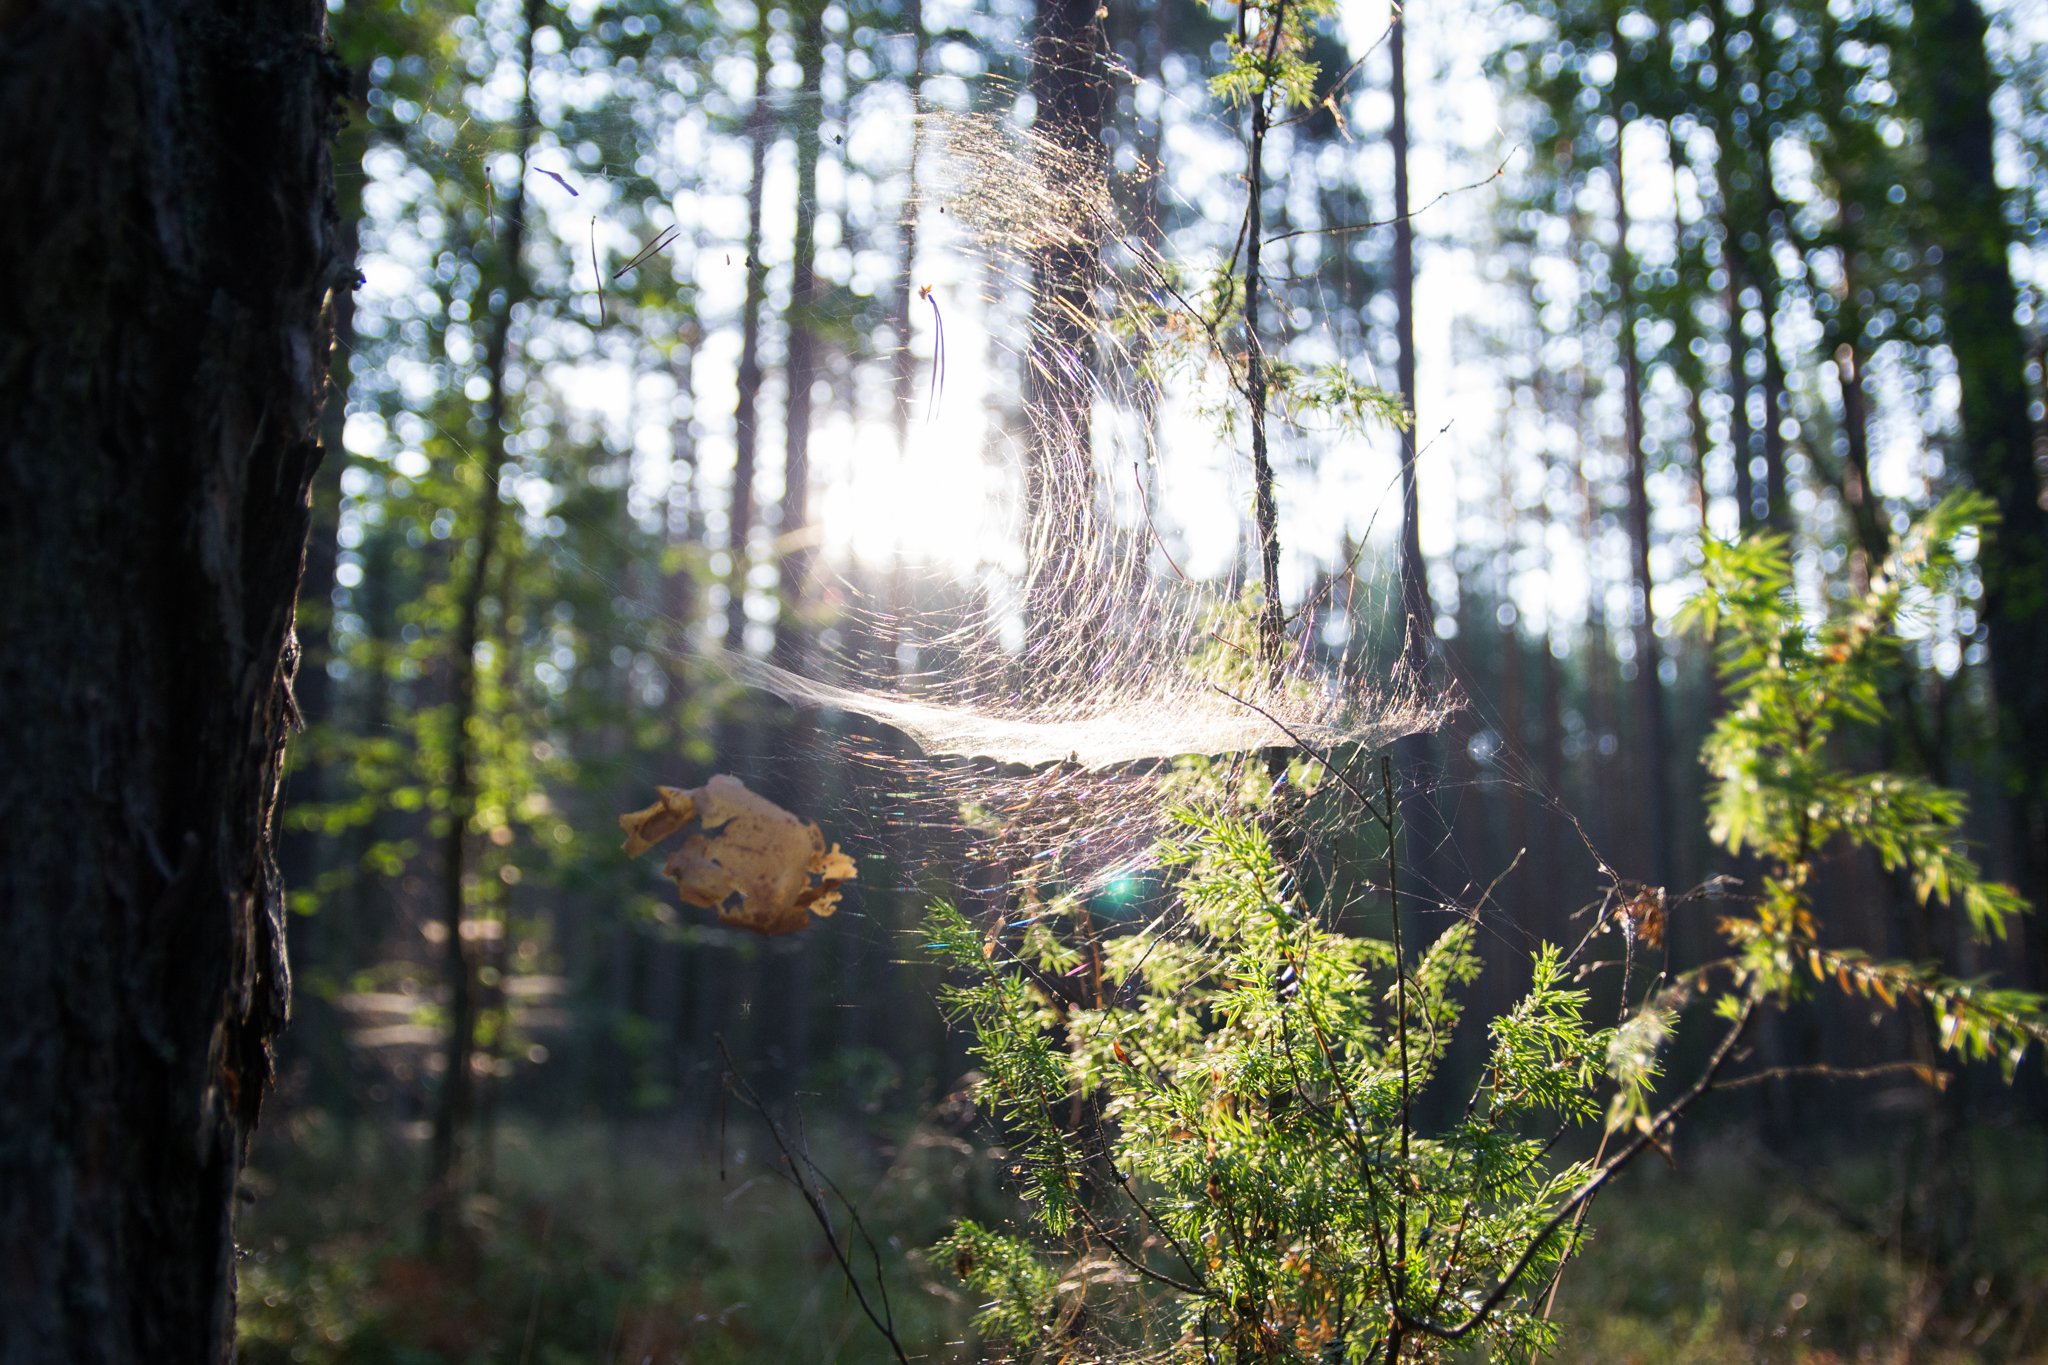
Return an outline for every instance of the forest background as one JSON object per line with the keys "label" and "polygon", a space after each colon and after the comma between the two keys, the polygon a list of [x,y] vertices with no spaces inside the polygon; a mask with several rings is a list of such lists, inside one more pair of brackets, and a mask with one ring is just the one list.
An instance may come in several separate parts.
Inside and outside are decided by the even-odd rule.
{"label": "forest background", "polygon": [[[1092,7],[805,1],[787,6],[329,0],[351,105],[335,163],[356,290],[337,296],[335,386],[299,618],[301,735],[284,797],[296,1015],[246,1186],[241,1335],[250,1360],[873,1359],[878,1352],[757,1117],[731,1097],[736,1073],[880,1231],[907,1332],[938,1358],[973,1354],[973,1299],[926,1250],[958,1215],[1015,1220],[1000,1133],[963,1090],[969,1039],[947,1025],[920,924],[937,899],[999,915],[1021,878],[1071,885],[1106,924],[1144,920],[1166,894],[1134,812],[1157,796],[1110,771],[931,754],[849,698],[794,708],[715,660],[721,650],[872,697],[1034,720],[1086,699],[1057,681],[1125,599],[1204,583],[1226,600],[1263,576],[1247,438],[1146,328],[1173,264],[1222,259],[1244,219],[1244,121],[1215,88],[1231,13],[1181,0]],[[1967,550],[1963,586],[1914,618],[1902,671],[1854,756],[1966,791],[1981,861],[2040,903],[2048,742],[2048,539],[2042,504],[2048,13],[2023,3],[1568,4],[1347,7],[1323,25],[1317,98],[1272,133],[1261,222],[1276,362],[1398,396],[1413,426],[1306,422],[1274,445],[1280,580],[1291,639],[1335,676],[1384,684],[1411,662],[1448,718],[1395,748],[1414,925],[1478,924],[1483,1014],[1518,995],[1536,942],[1574,942],[1627,887],[1665,887],[1672,938],[1699,944],[1758,869],[1710,842],[1700,746],[1726,706],[1705,642],[1672,624],[1702,582],[1702,536],[1785,535],[1798,599],[1814,617],[1861,592],[1911,520],[1960,488],[1991,498],[2002,520]],[[2035,1354],[2043,1347],[2040,1079],[1955,1062],[1925,1027],[1860,997],[1820,995],[1766,1019],[1741,1087],[1715,1099],[1666,1171],[1634,1170],[1594,1217],[1612,1226],[1564,1281],[1565,1352],[1593,1359]],[[615,815],[722,771],[819,823],[859,867],[837,916],[775,940],[716,924],[619,851]],[[1814,888],[1834,940],[1970,978],[2048,989],[2048,936],[2024,921],[1991,942],[1868,856],[1842,853]],[[1063,412],[1083,414],[1075,536],[1111,567],[1049,626],[1031,610],[1046,548],[1026,533]],[[1104,185],[1084,263],[1032,235],[1045,187],[1044,107],[1083,111]],[[1046,78],[1046,34],[1064,33],[1081,93]],[[1047,366],[1048,338],[1090,363]]]}

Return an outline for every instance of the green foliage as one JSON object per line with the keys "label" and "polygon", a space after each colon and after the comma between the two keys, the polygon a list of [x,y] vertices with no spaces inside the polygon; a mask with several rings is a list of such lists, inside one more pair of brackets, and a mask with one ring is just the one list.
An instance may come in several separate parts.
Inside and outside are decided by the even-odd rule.
{"label": "green foliage", "polygon": [[1056,1288],[1053,1275],[1027,1242],[988,1230],[972,1220],[964,1220],[934,1246],[934,1254],[944,1258],[952,1273],[984,1301],[974,1317],[976,1329],[992,1341],[1019,1344],[1031,1342],[1043,1329],[1055,1310]]}
{"label": "green foliage", "polygon": [[1400,396],[1355,378],[1344,366],[1332,363],[1307,369],[1282,360],[1267,363],[1266,373],[1275,409],[1290,422],[1300,424],[1308,417],[1327,417],[1346,432],[1361,433],[1383,428],[1405,431],[1412,427],[1413,417]]}
{"label": "green foliage", "polygon": [[1993,513],[1987,501],[1972,494],[1948,497],[1914,526],[1862,596],[1818,621],[1798,603],[1786,540],[1777,534],[1706,547],[1706,589],[1688,604],[1682,619],[1716,642],[1718,675],[1732,704],[1716,724],[1702,752],[1713,785],[1709,808],[1710,833],[1724,848],[1755,854],[1766,865],[1755,915],[1725,925],[1742,952],[1743,968],[1770,991],[1787,992],[1799,985],[1801,964],[1862,994],[1925,1003],[1938,1015],[1940,1044],[1969,1057],[1998,1057],[2009,1073],[2031,1042],[2048,1039],[2038,997],[1955,982],[1926,967],[1878,964],[1821,948],[1810,891],[1820,860],[1836,845],[1873,851],[1886,870],[1902,875],[1922,903],[1947,902],[1962,908],[1979,938],[2000,937],[2025,905],[2011,888],[1986,879],[1962,842],[1965,796],[1919,776],[1890,770],[1858,771],[1847,766],[1846,738],[1879,729],[1902,662],[1903,631],[1962,588],[1963,550]]}
{"label": "green foliage", "polygon": [[1229,39],[1229,55],[1224,69],[1210,79],[1211,93],[1234,107],[1277,97],[1282,107],[1305,108],[1315,103],[1319,65],[1308,56],[1316,24],[1336,13],[1334,0],[1258,0],[1242,5],[1240,29]]}
{"label": "green foliage", "polygon": [[[1472,1329],[1495,1353],[1539,1348],[1551,1338],[1536,1305],[1568,1242],[1556,1226],[1591,1169],[1548,1156],[1557,1127],[1597,1119],[1613,1031],[1593,1028],[1554,948],[1535,956],[1533,989],[1493,1025],[1485,1065],[1460,1118],[1426,1134],[1413,1121],[1418,1095],[1438,1085],[1463,1013],[1457,991],[1479,975],[1470,925],[1458,924],[1405,964],[1390,944],[1324,927],[1293,898],[1264,829],[1213,809],[1180,812],[1187,832],[1161,851],[1179,875],[1177,912],[1149,929],[1101,939],[1074,902],[984,934],[947,906],[929,920],[930,946],[965,979],[947,998],[974,1031],[984,1099],[1002,1119],[1040,1231],[1077,1269],[1060,1281],[1061,1312],[1044,1311],[1041,1263],[1021,1245],[965,1226],[940,1250],[991,1248],[968,1257],[969,1284],[995,1298],[1004,1340],[1029,1325],[1037,1345],[1110,1352],[1136,1342],[1173,1343],[1162,1359],[1367,1361],[1384,1355],[1394,1309],[1416,1322],[1464,1318],[1506,1279],[1510,1287]],[[1425,1330],[1410,1329],[1405,1358],[1433,1359],[1447,1347]]]}

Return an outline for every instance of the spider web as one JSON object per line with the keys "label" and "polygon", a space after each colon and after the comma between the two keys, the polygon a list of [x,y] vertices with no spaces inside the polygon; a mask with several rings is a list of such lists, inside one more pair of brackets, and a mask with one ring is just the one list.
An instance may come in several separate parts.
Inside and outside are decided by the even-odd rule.
{"label": "spider web", "polygon": [[[888,341],[845,346],[811,445],[819,484],[855,488],[868,476],[834,448],[894,419],[914,443],[947,407],[978,404],[982,420],[957,425],[979,443],[949,457],[982,466],[983,505],[956,510],[992,529],[987,552],[972,567],[899,558],[886,574],[831,546],[826,527],[778,527],[774,543],[716,548],[758,562],[824,541],[798,608],[827,622],[794,656],[767,657],[772,595],[740,570],[719,608],[748,617],[744,649],[724,650],[718,621],[678,620],[647,602],[645,635],[615,634],[614,645],[777,697],[807,714],[866,717],[910,741],[895,744],[834,720],[817,733],[853,762],[882,768],[903,799],[876,812],[806,808],[836,835],[900,847],[922,833],[973,826],[997,866],[1046,868],[1084,895],[1146,865],[1188,755],[1256,770],[1278,751],[1377,747],[1440,726],[1453,705],[1404,678],[1354,632],[1389,610],[1391,587],[1371,576],[1367,541],[1392,485],[1355,471],[1347,486],[1363,515],[1336,546],[1291,543],[1305,505],[1329,494],[1328,470],[1369,463],[1356,433],[1297,428],[1281,438],[1282,544],[1290,548],[1290,624],[1280,659],[1255,659],[1243,601],[1252,554],[1250,463],[1231,370],[1243,338],[1202,319],[1198,284],[1224,268],[1241,218],[1238,133],[1215,113],[1141,81],[1161,123],[1192,131],[1208,174],[1169,176],[1143,159],[1069,150],[1030,131],[999,79],[962,98],[928,80],[911,110],[884,88],[821,94],[770,94],[777,127],[809,132],[849,163],[819,199],[846,226],[856,196],[878,204],[861,230],[883,248],[911,226],[928,317],[895,318]],[[538,300],[507,386],[567,409],[576,365],[619,372],[628,391],[658,369],[632,327],[659,313],[649,296],[669,287],[730,336],[743,271],[735,136],[673,100],[644,103],[628,118],[580,113],[572,80],[545,62],[535,76],[543,129],[574,124],[574,145],[544,137],[526,161],[521,195]],[[1085,375],[1091,408],[1082,439],[1060,439],[1055,417],[1017,400],[1046,351],[1032,346],[1034,266],[1048,249],[1082,242],[1102,254],[1086,355],[1053,355],[1064,375]],[[468,113],[420,111],[403,167],[376,178],[372,194],[423,168],[438,179],[474,161],[486,165],[486,189],[460,206],[493,233],[521,168],[488,122],[510,116],[502,95],[471,99]],[[672,525],[683,502],[716,546],[716,476],[682,489],[626,418],[590,401],[584,424],[619,424],[637,515]],[[1267,284],[1287,295],[1272,350],[1311,363],[1346,360],[1320,280],[1283,255]],[[728,389],[700,375],[687,393],[701,476],[730,445]],[[901,347],[915,351],[919,412],[896,414],[858,393],[895,369]],[[538,526],[567,504],[506,467],[487,472]],[[431,254],[431,233],[389,207],[377,252]],[[752,106],[731,78],[700,93],[738,125]],[[789,214],[781,142],[771,156],[770,218]],[[772,452],[779,401],[771,349],[762,448]],[[539,538],[570,574],[599,575],[558,537]],[[799,785],[807,755],[764,756]],[[858,244],[840,241],[839,274],[859,274]],[[1196,555],[1226,524],[1237,551]],[[707,343],[698,368],[722,367],[731,354]],[[1042,477],[1027,496],[1025,468],[1036,459]]]}
{"label": "spider web", "polygon": [[[915,121],[921,179],[906,209],[954,228],[942,250],[985,262],[981,317],[999,317],[1007,294],[1029,293],[1040,253],[1077,244],[1101,248],[1107,269],[1087,358],[993,337],[1016,368],[1037,365],[1089,376],[1094,412],[1087,439],[1060,439],[1060,414],[1017,410],[1007,460],[1047,460],[1039,503],[1013,509],[1027,564],[1005,595],[927,612],[851,594],[842,610],[867,617],[870,632],[933,642],[941,663],[910,676],[881,676],[846,657],[821,656],[804,670],[731,654],[714,660],[730,677],[796,705],[864,715],[908,736],[919,752],[902,760],[928,785],[996,813],[1002,844],[1061,871],[1084,894],[1144,864],[1181,756],[1241,758],[1304,746],[1319,754],[1347,744],[1372,749],[1439,725],[1449,709],[1370,658],[1330,654],[1312,628],[1316,600],[1303,605],[1278,660],[1254,659],[1249,636],[1233,642],[1224,628],[1239,585],[1191,581],[1172,562],[1153,517],[1142,471],[1170,480],[1175,464],[1162,439],[1161,408],[1227,404],[1229,352],[1194,356],[1192,382],[1162,392],[1143,331],[1107,325],[1127,315],[1164,312],[1192,332],[1199,324],[1170,264],[1117,216],[1120,194],[1100,156],[1070,150],[997,116],[928,111]],[[1116,470],[1128,469],[1139,520],[1113,496]],[[1243,540],[1251,541],[1248,494],[1235,514]],[[1027,775],[947,761],[980,758]]]}

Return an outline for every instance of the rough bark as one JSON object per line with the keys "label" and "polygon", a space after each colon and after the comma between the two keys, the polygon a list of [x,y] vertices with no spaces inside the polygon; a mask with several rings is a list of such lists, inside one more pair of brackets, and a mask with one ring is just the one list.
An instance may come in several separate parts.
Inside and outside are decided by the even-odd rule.
{"label": "rough bark", "polygon": [[304,554],[328,345],[324,300],[341,283],[327,146],[338,75],[323,54],[324,5],[246,0],[10,0],[0,13],[0,379],[0,716],[0,1090],[0,1362],[222,1362],[232,1353],[234,1192],[288,1005],[282,886],[273,862],[275,802],[291,704],[293,606]]}

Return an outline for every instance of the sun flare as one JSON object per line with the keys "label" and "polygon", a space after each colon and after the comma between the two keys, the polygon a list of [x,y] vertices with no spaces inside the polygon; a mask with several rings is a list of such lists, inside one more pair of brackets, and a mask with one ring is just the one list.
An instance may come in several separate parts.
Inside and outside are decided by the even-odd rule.
{"label": "sun flare", "polygon": [[825,461],[815,510],[825,556],[842,561],[853,559],[873,568],[897,564],[924,565],[965,574],[987,565],[1007,563],[1016,554],[1014,479],[988,453],[988,429],[981,407],[964,395],[949,395],[928,421],[921,412],[913,419],[901,447],[892,426],[873,421],[848,424],[836,433],[836,455]]}

